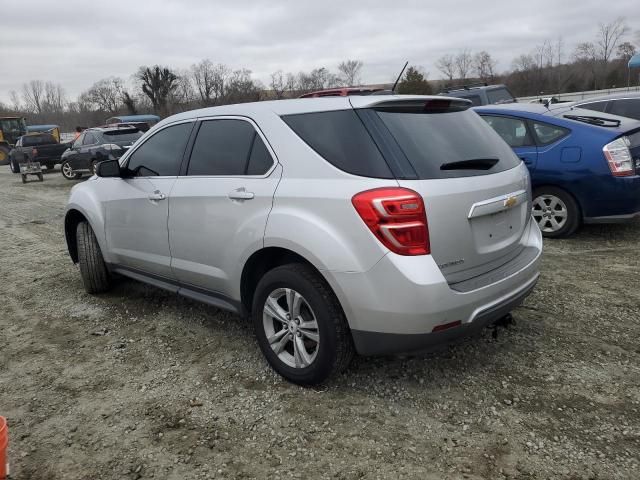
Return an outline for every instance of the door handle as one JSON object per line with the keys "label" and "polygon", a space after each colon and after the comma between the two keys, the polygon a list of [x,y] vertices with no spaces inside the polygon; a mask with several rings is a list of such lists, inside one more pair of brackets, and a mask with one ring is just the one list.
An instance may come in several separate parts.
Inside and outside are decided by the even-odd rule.
{"label": "door handle", "polygon": [[154,201],[158,201],[163,200],[167,198],[165,194],[159,191],[155,191],[155,192],[148,196],[149,200]]}
{"label": "door handle", "polygon": [[254,194],[253,192],[247,192],[244,187],[239,189],[229,192],[228,197],[229,198],[233,200],[248,200],[253,199],[255,195]]}

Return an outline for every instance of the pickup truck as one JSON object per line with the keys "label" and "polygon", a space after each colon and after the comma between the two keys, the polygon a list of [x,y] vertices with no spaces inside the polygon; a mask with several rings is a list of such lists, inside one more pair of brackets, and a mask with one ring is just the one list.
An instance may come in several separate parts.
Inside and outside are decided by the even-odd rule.
{"label": "pickup truck", "polygon": [[46,166],[48,170],[53,169],[56,163],[61,163],[61,155],[71,146],[67,143],[59,143],[55,137],[49,133],[36,133],[21,136],[17,141],[14,147],[9,154],[9,162],[10,168],[13,173],[19,173],[19,164],[29,159],[36,162],[40,162],[41,165]]}

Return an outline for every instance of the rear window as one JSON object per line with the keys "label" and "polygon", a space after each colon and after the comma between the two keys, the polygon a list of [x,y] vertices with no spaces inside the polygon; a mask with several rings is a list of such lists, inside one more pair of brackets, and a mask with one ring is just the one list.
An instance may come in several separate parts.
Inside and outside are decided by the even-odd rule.
{"label": "rear window", "polygon": [[609,113],[621,116],[640,120],[640,98],[638,99],[628,99],[612,100],[610,109]]}
{"label": "rear window", "polygon": [[608,101],[602,101],[598,102],[595,102],[583,104],[578,105],[579,108],[582,108],[595,111],[604,112],[606,108]]}
{"label": "rear window", "polygon": [[23,137],[22,145],[26,147],[41,145],[55,144],[57,142],[53,136],[48,134],[43,134],[41,135],[31,136],[27,136]]}
{"label": "rear window", "polygon": [[143,135],[143,132],[139,130],[117,130],[113,131],[108,131],[104,132],[105,138],[106,140],[116,142],[134,142]]}
{"label": "rear window", "polygon": [[394,178],[382,155],[365,127],[354,110],[346,110],[289,115],[282,117],[285,123],[304,141],[321,156],[337,168],[351,174],[374,178]]}
{"label": "rear window", "polygon": [[487,97],[489,104],[493,104],[512,103],[514,102],[514,98],[509,91],[505,88],[497,88],[495,89],[487,89],[486,91]]}
{"label": "rear window", "polygon": [[[420,179],[429,179],[473,176],[491,174],[510,169],[518,165],[520,161],[510,148],[487,123],[471,110],[446,113],[411,113],[387,111],[378,111],[377,114],[387,128],[410,163]],[[488,168],[468,168],[483,163],[493,165]],[[456,162],[466,168],[455,168]]]}

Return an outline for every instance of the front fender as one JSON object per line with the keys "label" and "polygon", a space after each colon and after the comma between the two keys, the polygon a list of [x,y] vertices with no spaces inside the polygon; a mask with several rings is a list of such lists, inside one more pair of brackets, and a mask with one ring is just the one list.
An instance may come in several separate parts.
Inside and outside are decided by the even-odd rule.
{"label": "front fender", "polygon": [[106,243],[105,228],[105,214],[104,209],[93,192],[85,185],[90,182],[76,185],[72,188],[65,212],[65,221],[70,212],[75,210],[83,215],[89,223],[95,235],[106,263],[110,263],[110,258]]}

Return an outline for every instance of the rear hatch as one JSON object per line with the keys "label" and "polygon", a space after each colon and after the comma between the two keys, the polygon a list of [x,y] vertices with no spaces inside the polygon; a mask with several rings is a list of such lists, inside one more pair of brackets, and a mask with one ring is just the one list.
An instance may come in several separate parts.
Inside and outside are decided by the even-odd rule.
{"label": "rear hatch", "polygon": [[414,99],[400,100],[396,97],[356,110],[374,138],[402,187],[413,189],[423,197],[427,214],[431,253],[449,283],[464,281],[497,268],[515,258],[523,248],[520,242],[530,218],[530,187],[527,170],[508,145],[474,112],[468,109],[470,102],[458,99]]}
{"label": "rear hatch", "polygon": [[111,144],[117,145],[122,150],[118,151],[112,151],[112,155],[117,158],[121,156],[143,135],[142,131],[136,128],[119,128],[116,130],[105,131],[104,134],[105,141]]}

